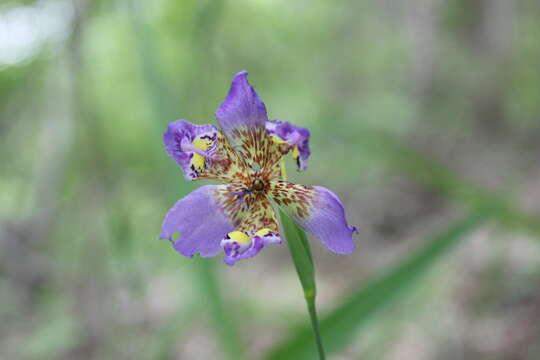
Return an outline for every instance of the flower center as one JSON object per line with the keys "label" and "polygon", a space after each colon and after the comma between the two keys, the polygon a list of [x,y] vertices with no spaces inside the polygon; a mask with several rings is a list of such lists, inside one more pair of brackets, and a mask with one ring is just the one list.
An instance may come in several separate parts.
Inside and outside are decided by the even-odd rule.
{"label": "flower center", "polygon": [[257,178],[253,181],[252,185],[252,189],[259,192],[264,190],[265,188],[265,184],[261,179]]}

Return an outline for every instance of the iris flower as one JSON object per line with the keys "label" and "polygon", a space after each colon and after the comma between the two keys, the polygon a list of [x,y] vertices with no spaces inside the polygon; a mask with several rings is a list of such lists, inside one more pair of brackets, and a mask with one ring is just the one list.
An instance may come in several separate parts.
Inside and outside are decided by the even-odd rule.
{"label": "iris flower", "polygon": [[[247,72],[243,71],[234,76],[227,96],[215,113],[220,129],[212,125],[196,125],[184,120],[178,120],[169,124],[163,138],[168,155],[176,161],[182,170],[186,180],[216,180],[225,184],[202,186],[177,202],[168,212],[163,222],[160,238],[170,240],[178,252],[189,258],[198,253],[203,257],[213,257],[223,249],[225,263],[232,266],[239,260],[256,256],[265,246],[282,243],[274,205],[279,206],[305,230],[321,240],[331,251],[341,254],[351,253],[355,246],[351,236],[357,229],[347,223],[344,207],[336,195],[326,188],[318,186],[306,186],[285,181],[282,176],[282,157],[290,153],[296,161],[299,170],[305,170],[310,153],[309,144],[309,131],[286,122],[268,119],[265,105],[247,80]],[[178,232],[180,237],[172,239]]]}

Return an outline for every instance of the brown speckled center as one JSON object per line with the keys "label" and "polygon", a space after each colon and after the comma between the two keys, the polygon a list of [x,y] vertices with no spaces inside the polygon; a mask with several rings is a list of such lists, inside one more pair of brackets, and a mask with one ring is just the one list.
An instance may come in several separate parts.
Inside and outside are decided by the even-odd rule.
{"label": "brown speckled center", "polygon": [[261,179],[257,178],[253,181],[252,188],[252,189],[259,192],[264,190],[265,188],[265,184]]}

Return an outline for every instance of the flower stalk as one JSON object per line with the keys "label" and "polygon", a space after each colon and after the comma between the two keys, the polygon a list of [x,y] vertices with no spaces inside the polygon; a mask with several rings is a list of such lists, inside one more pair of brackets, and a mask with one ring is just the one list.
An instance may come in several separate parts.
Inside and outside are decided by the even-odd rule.
{"label": "flower stalk", "polygon": [[306,295],[306,300],[309,313],[314,334],[318,352],[320,360],[325,360],[325,354],[321,336],[320,332],[320,328],[317,315],[315,301],[315,294],[311,295],[313,296],[307,297]]}
{"label": "flower stalk", "polygon": [[317,295],[314,267],[311,251],[305,234],[287,215],[280,211],[280,216],[282,223],[283,229],[295,268],[302,286],[309,314],[319,357],[320,360],[325,360],[325,355],[316,308],[316,293]]}

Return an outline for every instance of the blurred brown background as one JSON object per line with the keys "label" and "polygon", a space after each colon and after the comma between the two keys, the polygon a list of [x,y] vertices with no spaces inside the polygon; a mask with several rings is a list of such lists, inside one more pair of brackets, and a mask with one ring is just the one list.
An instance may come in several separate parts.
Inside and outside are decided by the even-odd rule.
{"label": "blurred brown background", "polygon": [[[231,77],[243,68],[268,107],[270,116],[311,129],[313,151],[308,172],[297,174],[289,167],[293,181],[332,188],[344,200],[350,222],[359,227],[358,250],[351,256],[334,255],[312,238],[322,318],[339,310],[344,301],[384,273],[417,275],[387,281],[361,298],[355,308],[369,305],[369,312],[352,314],[348,330],[324,337],[332,359],[540,359],[540,3],[536,0],[419,0],[401,1],[169,0],[139,1],[30,0],[0,2],[0,359],[268,359],[279,344],[294,336],[297,326],[308,322],[303,297],[286,246],[269,247],[254,259],[229,268],[220,260],[185,259],[158,237],[162,219],[169,207],[201,183],[185,183],[176,164],[166,156],[161,139],[167,123],[180,117],[198,123],[214,123],[213,113],[225,96]],[[481,206],[495,212],[455,238],[456,246],[422,258],[423,269],[407,266],[407,260]],[[332,336],[347,338],[338,347]],[[397,292],[395,284],[408,285]]]}

